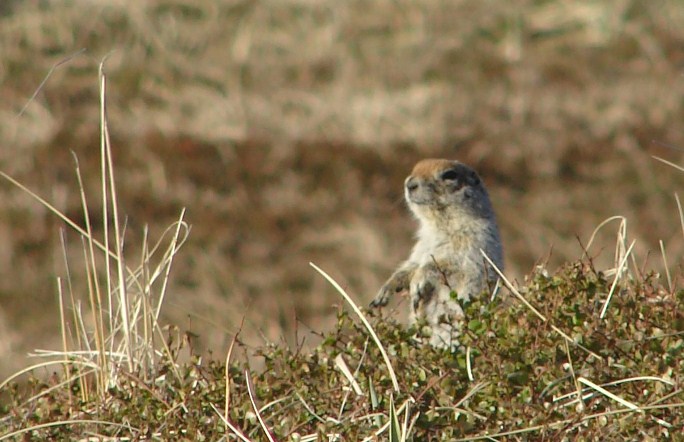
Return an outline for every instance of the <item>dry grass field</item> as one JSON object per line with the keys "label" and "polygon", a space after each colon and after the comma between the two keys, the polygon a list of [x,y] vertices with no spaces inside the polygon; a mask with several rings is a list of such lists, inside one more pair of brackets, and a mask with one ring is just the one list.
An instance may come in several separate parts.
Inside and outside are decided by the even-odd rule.
{"label": "dry grass field", "polygon": [[[684,244],[674,193],[681,188],[683,174],[651,158],[654,154],[681,165],[684,154],[684,10],[678,0],[487,1],[407,0],[346,1],[272,0],[98,0],[0,2],[0,169],[38,193],[78,223],[84,223],[72,152],[78,157],[94,225],[101,226],[99,143],[98,65],[106,58],[108,116],[122,216],[126,216],[126,251],[132,258],[140,255],[146,227],[154,243],[186,208],[186,220],[192,227],[188,241],[176,258],[164,310],[165,320],[195,334],[195,348],[222,353],[244,319],[242,337],[247,345],[294,339],[295,333],[328,330],[335,322],[339,297],[307,264],[311,260],[331,273],[360,303],[368,302],[389,272],[409,252],[414,224],[401,200],[403,178],[418,159],[431,156],[455,158],[474,166],[486,182],[498,214],[506,251],[507,274],[520,279],[542,260],[554,267],[578,258],[596,226],[609,216],[622,215],[628,220],[628,235],[644,268],[664,270],[659,241],[663,241],[672,275],[680,275]],[[59,348],[56,276],[66,276],[60,233],[65,224],[23,192],[4,180],[0,191],[0,378],[28,364],[25,356],[32,348]],[[74,293],[87,293],[80,236],[66,229],[66,249]],[[616,223],[603,228],[590,252],[599,268],[613,263]]]}

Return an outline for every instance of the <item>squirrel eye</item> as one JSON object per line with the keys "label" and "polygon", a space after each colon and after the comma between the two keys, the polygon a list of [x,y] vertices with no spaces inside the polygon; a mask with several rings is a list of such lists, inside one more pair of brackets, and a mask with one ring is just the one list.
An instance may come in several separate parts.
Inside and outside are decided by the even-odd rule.
{"label": "squirrel eye", "polygon": [[444,172],[439,177],[443,180],[456,180],[460,177],[459,176],[458,172],[452,169]]}

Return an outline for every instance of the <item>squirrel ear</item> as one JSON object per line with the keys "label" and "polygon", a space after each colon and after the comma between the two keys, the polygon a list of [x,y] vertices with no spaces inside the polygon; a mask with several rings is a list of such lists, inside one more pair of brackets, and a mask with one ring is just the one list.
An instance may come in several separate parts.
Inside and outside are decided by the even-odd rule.
{"label": "squirrel ear", "polygon": [[476,172],[472,171],[471,172],[468,180],[470,185],[473,186],[480,184],[480,179]]}

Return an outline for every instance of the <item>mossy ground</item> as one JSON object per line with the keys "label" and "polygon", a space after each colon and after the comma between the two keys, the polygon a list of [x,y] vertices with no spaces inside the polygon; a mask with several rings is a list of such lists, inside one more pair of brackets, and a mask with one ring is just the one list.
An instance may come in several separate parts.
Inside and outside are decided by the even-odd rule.
{"label": "mossy ground", "polygon": [[[18,430],[17,440],[63,440],[99,436],[135,440],[238,440],[219,414],[223,415],[250,440],[267,440],[248,395],[246,375],[252,380],[254,396],[265,424],[276,440],[388,440],[388,430],[379,430],[388,419],[391,397],[401,420],[408,419],[407,440],[423,441],[486,438],[487,434],[498,440],[665,440],[680,437],[684,424],[684,307],[684,290],[668,291],[654,274],[622,279],[616,286],[603,319],[599,317],[612,287],[612,281],[586,261],[569,264],[551,275],[541,268],[527,279],[519,291],[546,318],[546,322],[512,295],[505,295],[490,303],[472,302],[466,310],[468,324],[462,337],[463,350],[451,353],[422,345],[421,326],[407,328],[369,312],[372,323],[390,357],[400,388],[396,392],[381,354],[363,326],[348,312],[340,310],[336,327],[325,335],[321,345],[308,352],[282,345],[263,346],[255,352],[265,362],[262,369],[252,371],[246,362],[230,362],[228,370],[222,361],[196,358],[190,363],[173,367],[168,360],[149,373],[118,373],[103,398],[82,402],[78,382],[58,386],[64,376],[57,374],[45,381],[32,380],[27,391],[7,389],[10,399],[3,404],[0,438]],[[357,393],[340,369],[340,355],[357,383]],[[588,383],[597,385],[616,397],[603,394]],[[43,429],[37,426],[63,422]],[[582,390],[582,401],[577,400],[578,389]],[[571,337],[570,343],[557,330]]]}

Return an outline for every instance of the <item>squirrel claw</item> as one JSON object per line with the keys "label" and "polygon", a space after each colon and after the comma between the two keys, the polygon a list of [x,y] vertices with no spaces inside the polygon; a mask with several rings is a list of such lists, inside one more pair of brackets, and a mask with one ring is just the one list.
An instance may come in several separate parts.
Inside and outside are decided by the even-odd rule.
{"label": "squirrel claw", "polygon": [[371,301],[370,306],[372,308],[379,308],[384,306],[388,304],[390,295],[388,291],[386,286],[383,286],[378,293],[375,298]]}

